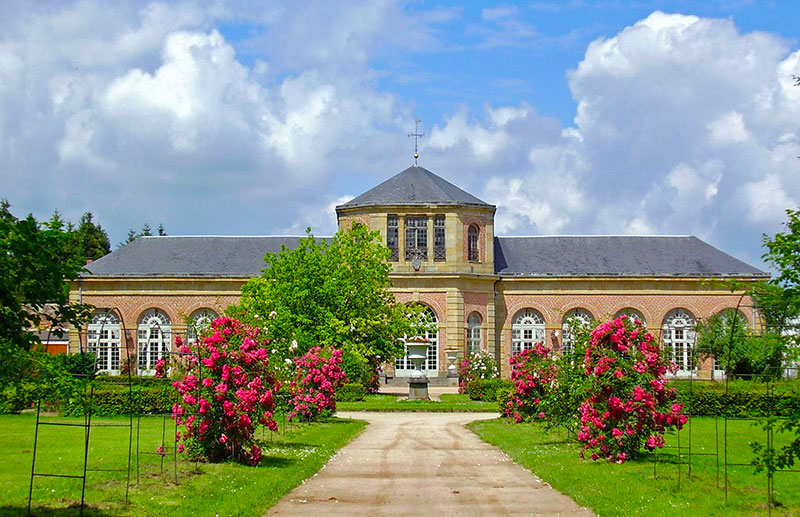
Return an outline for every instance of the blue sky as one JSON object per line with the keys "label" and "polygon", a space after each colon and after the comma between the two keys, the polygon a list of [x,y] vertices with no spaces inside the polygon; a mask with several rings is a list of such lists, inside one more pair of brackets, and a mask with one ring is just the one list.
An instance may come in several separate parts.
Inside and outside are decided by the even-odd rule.
{"label": "blue sky", "polygon": [[29,3],[11,0],[0,5],[0,193],[12,203],[12,212],[46,218],[56,209],[73,221],[91,210],[117,244],[130,228],[163,223],[170,234],[299,234],[310,225],[316,234],[329,234],[336,226],[332,208],[412,164],[414,118],[423,119],[420,164],[497,206],[497,234],[693,234],[754,265],[761,265],[761,235],[779,232],[785,209],[797,206],[800,195],[800,87],[793,86],[791,76],[800,74],[797,2],[586,1],[506,3],[452,2],[175,2],[153,3],[90,0]]}

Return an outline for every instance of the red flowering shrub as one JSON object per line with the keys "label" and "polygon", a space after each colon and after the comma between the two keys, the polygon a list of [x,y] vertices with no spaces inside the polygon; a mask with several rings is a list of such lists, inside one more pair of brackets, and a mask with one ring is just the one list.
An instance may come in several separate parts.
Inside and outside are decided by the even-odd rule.
{"label": "red flowering shrub", "polygon": [[601,458],[621,463],[639,451],[642,446],[650,450],[664,445],[663,432],[672,427],[679,429],[687,422],[682,405],[673,402],[676,390],[666,387],[664,376],[670,363],[661,354],[659,346],[638,320],[624,316],[598,326],[592,333],[584,361],[585,373],[588,378],[588,399],[580,406],[580,431],[577,436],[579,441],[584,443],[583,457],[585,452],[590,452],[593,461]]}
{"label": "red flowering shrub", "polygon": [[511,380],[514,384],[514,389],[505,404],[505,416],[513,418],[516,423],[533,419],[543,419],[547,418],[550,401],[550,395],[555,386],[559,367],[552,357],[552,349],[538,342],[532,348],[513,355],[510,360],[511,372]]}
{"label": "red flowering shrub", "polygon": [[184,427],[175,438],[182,441],[177,447],[182,452],[187,445],[200,452],[208,461],[216,462],[229,457],[255,465],[260,461],[261,451],[254,441],[254,433],[259,422],[277,431],[277,424],[272,416],[275,405],[273,397],[281,386],[268,369],[268,340],[259,339],[259,330],[230,318],[222,317],[212,323],[210,336],[198,340],[191,347],[184,345],[179,348],[180,353],[187,354],[186,365],[187,371],[182,379],[173,383],[182,398],[173,406],[173,417],[178,425]]}
{"label": "red flowering shrub", "polygon": [[335,412],[335,390],[347,382],[347,377],[341,367],[342,359],[342,350],[332,349],[328,355],[320,346],[315,346],[301,357],[295,359],[295,377],[290,386],[291,399],[290,404],[292,408],[288,416],[290,420],[299,416],[306,421],[316,420],[321,413],[327,410]]}

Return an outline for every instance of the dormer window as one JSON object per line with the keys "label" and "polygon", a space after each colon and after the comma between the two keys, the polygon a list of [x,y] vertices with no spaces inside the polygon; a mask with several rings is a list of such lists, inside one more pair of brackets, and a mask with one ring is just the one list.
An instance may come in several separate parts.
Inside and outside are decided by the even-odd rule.
{"label": "dormer window", "polygon": [[399,261],[399,220],[397,215],[389,215],[387,218],[387,246],[390,251],[390,261]]}
{"label": "dormer window", "polygon": [[468,229],[468,261],[479,261],[479,228],[475,225],[470,225]]}
{"label": "dormer window", "polygon": [[445,226],[445,216],[442,215],[434,217],[434,261],[446,261]]}
{"label": "dormer window", "polygon": [[428,260],[428,235],[427,230],[428,220],[427,216],[410,216],[405,218],[405,260],[410,261],[416,258],[420,260]]}

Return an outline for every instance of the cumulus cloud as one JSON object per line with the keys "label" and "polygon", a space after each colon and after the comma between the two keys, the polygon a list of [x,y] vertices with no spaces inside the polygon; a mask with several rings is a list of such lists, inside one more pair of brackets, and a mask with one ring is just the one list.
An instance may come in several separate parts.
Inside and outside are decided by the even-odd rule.
{"label": "cumulus cloud", "polygon": [[493,174],[484,184],[483,196],[498,205],[497,224],[499,233],[624,233],[695,234],[736,253],[748,247],[745,258],[758,264],[760,233],[773,232],[786,207],[796,206],[800,200],[800,142],[797,131],[800,114],[800,88],[792,86],[791,74],[800,74],[800,51],[792,52],[786,41],[765,33],[740,34],[731,19],[712,19],[656,12],[612,37],[591,42],[578,66],[569,73],[569,84],[577,106],[574,127],[529,132],[544,121],[530,106],[487,108],[485,118],[472,118],[463,108],[431,132],[430,147],[452,156],[468,170],[493,164]]}
{"label": "cumulus cloud", "polygon": [[[378,183],[410,161],[407,149],[397,143],[407,132],[414,100],[384,89],[375,58],[395,51],[420,55],[441,50],[434,25],[462,16],[458,8],[410,14],[405,4],[391,1],[338,4],[322,1],[288,7],[284,5],[233,6],[224,2],[128,3],[83,0],[74,4],[9,2],[0,23],[0,177],[10,201],[43,217],[57,207],[75,221],[82,211],[110,207],[102,222],[122,237],[128,226],[165,220],[171,233],[298,233],[310,224],[320,234],[335,230],[334,206]],[[779,37],[762,32],[740,33],[733,21],[656,12],[614,35],[593,41],[567,80],[577,107],[573,123],[566,127],[531,100],[506,106],[487,98],[482,111],[451,103],[442,119],[430,120],[421,147],[423,165],[497,206],[498,234],[563,233],[696,234],[757,264],[761,232],[774,233],[785,209],[800,202],[800,87],[793,86],[792,75],[800,75],[800,53]],[[466,27],[474,44],[483,49],[534,44],[542,38],[516,8],[498,7],[481,11],[481,26]],[[248,33],[237,41],[227,40],[221,24],[246,24]]]}

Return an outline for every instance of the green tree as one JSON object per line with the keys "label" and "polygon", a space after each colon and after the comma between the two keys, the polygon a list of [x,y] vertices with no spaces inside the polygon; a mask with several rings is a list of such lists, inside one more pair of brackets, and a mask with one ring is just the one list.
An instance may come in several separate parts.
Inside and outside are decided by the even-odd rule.
{"label": "green tree", "polygon": [[785,346],[784,341],[779,334],[770,331],[758,336],[748,329],[748,322],[740,312],[733,309],[727,309],[721,313],[712,316],[706,320],[697,323],[698,340],[696,349],[698,357],[715,357],[719,363],[723,365],[728,375],[733,378],[771,378],[780,376]]}
{"label": "green tree", "polygon": [[92,212],[85,212],[81,218],[78,227],[74,230],[76,238],[84,259],[88,259],[95,260],[109,253],[111,249],[109,238],[102,226],[94,223]]}
{"label": "green tree", "polygon": [[389,250],[381,244],[378,232],[370,233],[364,226],[355,224],[350,230],[339,232],[329,240],[316,239],[309,230],[294,251],[283,247],[279,254],[266,253],[265,260],[269,265],[261,277],[251,279],[242,289],[241,305],[231,310],[250,322],[266,326],[278,345],[286,349],[294,339],[298,344],[297,354],[303,353],[315,345],[334,346],[367,358],[379,356],[386,361],[403,352],[402,338],[407,335],[416,335],[426,328],[420,307],[397,304],[390,290]]}
{"label": "green tree", "polygon": [[[132,242],[137,238],[143,236],[153,236],[152,229],[149,224],[150,223],[145,223],[142,228],[138,233],[133,229],[129,229],[126,240],[118,244],[118,248]],[[157,230],[157,236],[167,236],[167,234],[163,223],[159,223]]]}
{"label": "green tree", "polygon": [[83,267],[83,260],[74,253],[74,236],[65,230],[63,222],[56,213],[48,223],[38,223],[31,214],[26,219],[18,219],[10,211],[9,202],[3,201],[0,205],[0,318],[0,379],[5,383],[24,375],[32,357],[30,353],[40,341],[31,330],[42,327],[60,328],[65,322],[77,327],[87,318],[90,307],[69,302],[69,284],[64,280],[75,279]]}
{"label": "green tree", "polygon": [[[754,295],[771,334],[783,343],[786,359],[797,361],[798,335],[797,323],[800,316],[800,209],[786,209],[788,219],[784,224],[786,231],[777,233],[773,238],[764,234],[763,241],[766,251],[763,257],[765,261],[775,267],[778,273],[769,283],[756,289]],[[778,423],[775,419],[769,419],[764,425],[766,429],[775,429],[779,432],[794,434],[794,439],[788,444],[779,449],[758,443],[750,444],[757,456],[753,461],[757,471],[765,468],[770,474],[778,469],[791,468],[800,457],[800,415],[796,414]]]}

